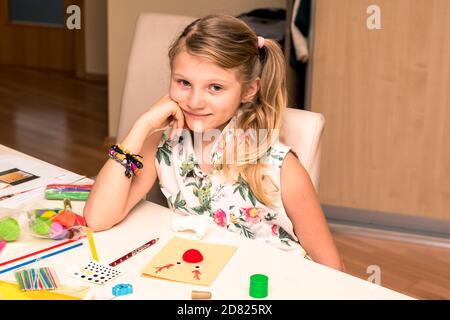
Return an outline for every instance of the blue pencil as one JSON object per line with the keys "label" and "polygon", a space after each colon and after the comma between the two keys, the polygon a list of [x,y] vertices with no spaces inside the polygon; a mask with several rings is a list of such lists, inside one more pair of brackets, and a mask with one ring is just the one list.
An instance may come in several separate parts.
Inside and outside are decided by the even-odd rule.
{"label": "blue pencil", "polygon": [[36,258],[20,264],[6,269],[0,271],[0,274],[5,273],[7,272],[21,267],[44,259],[55,255],[69,250],[73,249],[77,247],[82,246],[83,242],[79,242],[81,243],[78,243],[69,247],[50,253],[41,257]]}

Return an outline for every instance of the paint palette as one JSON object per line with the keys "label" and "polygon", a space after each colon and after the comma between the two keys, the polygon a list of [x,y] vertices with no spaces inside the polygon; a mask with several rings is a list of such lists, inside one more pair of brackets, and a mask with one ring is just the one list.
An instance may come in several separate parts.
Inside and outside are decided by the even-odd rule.
{"label": "paint palette", "polygon": [[90,261],[86,266],[81,269],[71,272],[71,276],[83,281],[85,281],[94,284],[103,285],[109,282],[119,276],[125,273],[113,267],[103,265],[95,261]]}

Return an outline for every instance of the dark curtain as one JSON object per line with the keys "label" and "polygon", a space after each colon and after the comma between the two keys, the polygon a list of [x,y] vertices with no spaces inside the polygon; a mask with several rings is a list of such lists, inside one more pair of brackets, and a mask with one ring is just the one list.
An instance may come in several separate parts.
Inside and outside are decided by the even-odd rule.
{"label": "dark curtain", "polygon": [[[296,103],[295,107],[300,109],[304,109],[305,99],[305,91],[307,62],[305,63],[296,60],[295,51],[294,47],[292,44],[290,55],[290,63],[296,72],[296,74],[298,81],[298,87],[296,91]],[[298,28],[305,38],[307,38],[309,34],[310,26],[311,4],[311,0],[301,0],[296,18],[294,23]],[[308,50],[312,50],[309,47]]]}

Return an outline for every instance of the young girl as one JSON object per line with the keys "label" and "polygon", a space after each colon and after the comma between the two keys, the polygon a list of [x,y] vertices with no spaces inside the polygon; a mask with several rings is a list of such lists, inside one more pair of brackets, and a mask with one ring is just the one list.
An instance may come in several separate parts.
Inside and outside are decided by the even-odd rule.
{"label": "young girl", "polygon": [[186,215],[208,215],[217,224],[233,232],[288,250],[295,250],[305,257],[339,270],[343,267],[309,176],[290,147],[278,141],[278,131],[286,105],[285,64],[283,53],[275,41],[258,37],[242,20],[226,15],[210,15],[189,24],[171,46],[169,52],[171,75],[169,94],[164,96],[139,118],[121,144],[111,147],[109,159],[99,173],[84,210],[84,215],[89,226],[95,230],[105,230],[120,222],[153,186],[157,178],[171,209]]}

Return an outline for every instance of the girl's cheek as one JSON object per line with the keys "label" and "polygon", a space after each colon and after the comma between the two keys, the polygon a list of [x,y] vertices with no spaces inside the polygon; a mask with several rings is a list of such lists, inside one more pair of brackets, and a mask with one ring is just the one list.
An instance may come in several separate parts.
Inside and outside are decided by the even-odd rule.
{"label": "girl's cheek", "polygon": [[171,99],[177,102],[181,102],[181,101],[183,97],[182,93],[178,90],[172,86],[171,86],[169,90],[169,95]]}

